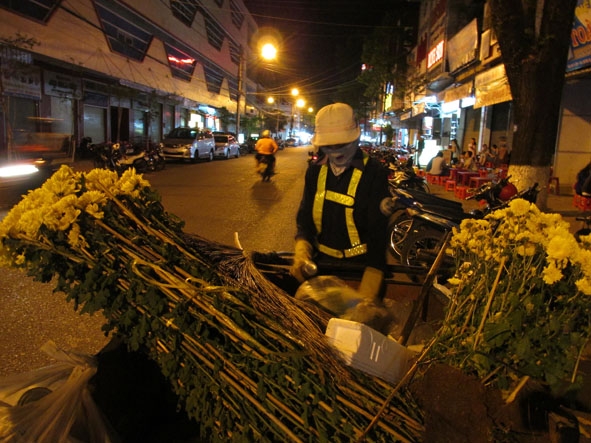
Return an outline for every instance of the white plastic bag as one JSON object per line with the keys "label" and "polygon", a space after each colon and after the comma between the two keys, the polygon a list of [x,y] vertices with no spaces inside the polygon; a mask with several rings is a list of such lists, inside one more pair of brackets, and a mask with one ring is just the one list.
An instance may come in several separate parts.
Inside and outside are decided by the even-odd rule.
{"label": "white plastic bag", "polygon": [[49,341],[42,347],[43,351],[58,361],[56,364],[26,373],[13,375],[0,379],[0,441],[17,442],[69,442],[108,443],[117,441],[91,396],[88,387],[88,382],[96,372],[96,364],[93,357],[76,354],[58,349],[54,342]]}
{"label": "white plastic bag", "polygon": [[315,303],[329,312],[336,317],[339,317],[362,301],[363,299],[357,291],[349,286],[341,279],[337,277],[328,275],[324,275],[311,278],[301,284],[296,293],[294,298]]}

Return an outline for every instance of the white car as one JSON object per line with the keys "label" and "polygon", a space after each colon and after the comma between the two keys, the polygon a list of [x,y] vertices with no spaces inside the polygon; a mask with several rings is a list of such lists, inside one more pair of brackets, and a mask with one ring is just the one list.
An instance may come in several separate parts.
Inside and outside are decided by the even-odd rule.
{"label": "white car", "polygon": [[234,157],[238,158],[240,155],[240,146],[233,134],[216,132],[214,134],[215,146],[214,157],[217,158],[230,159],[228,158]]}
{"label": "white car", "polygon": [[215,143],[213,133],[207,130],[200,130],[196,128],[182,127],[177,127],[170,132],[165,138],[161,144],[162,150],[166,160],[185,160],[196,161],[202,159],[209,161],[214,159]]}

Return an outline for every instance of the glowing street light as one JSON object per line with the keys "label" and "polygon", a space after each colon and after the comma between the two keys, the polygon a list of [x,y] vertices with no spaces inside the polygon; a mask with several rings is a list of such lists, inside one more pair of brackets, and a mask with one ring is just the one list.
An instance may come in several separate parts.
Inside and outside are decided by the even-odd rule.
{"label": "glowing street light", "polygon": [[[246,70],[244,52],[242,45],[239,52],[237,80],[236,119],[236,136],[240,138],[240,114],[241,98],[244,94],[245,100],[245,108],[246,106],[245,80],[246,76],[245,72]],[[260,47],[260,56],[266,60],[272,60],[276,58],[277,52],[276,46],[272,43],[267,42]]]}
{"label": "glowing street light", "polygon": [[267,43],[262,46],[261,51],[261,56],[266,60],[273,60],[276,58],[277,54],[277,49],[274,45],[270,43]]}

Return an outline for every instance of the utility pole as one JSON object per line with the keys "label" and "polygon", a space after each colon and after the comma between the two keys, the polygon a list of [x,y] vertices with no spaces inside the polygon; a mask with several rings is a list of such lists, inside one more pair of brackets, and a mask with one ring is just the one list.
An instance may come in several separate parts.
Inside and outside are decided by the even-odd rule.
{"label": "utility pole", "polygon": [[236,136],[239,141],[240,125],[240,106],[243,87],[244,79],[244,71],[243,67],[244,61],[244,55],[243,48],[244,47],[240,46],[238,66],[237,86],[236,123]]}

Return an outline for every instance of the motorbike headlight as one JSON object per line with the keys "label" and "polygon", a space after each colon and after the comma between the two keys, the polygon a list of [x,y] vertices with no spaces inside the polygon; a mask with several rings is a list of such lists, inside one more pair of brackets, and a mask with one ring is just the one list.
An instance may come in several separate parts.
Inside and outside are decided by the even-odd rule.
{"label": "motorbike headlight", "polygon": [[0,167],[0,178],[8,178],[22,176],[30,175],[38,172],[39,170],[36,165],[30,164],[17,164],[8,166]]}

